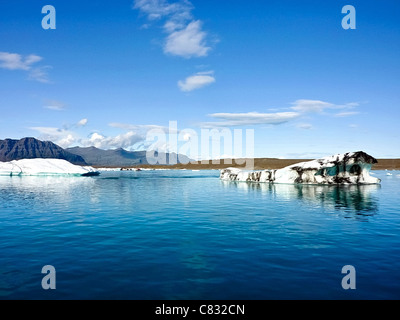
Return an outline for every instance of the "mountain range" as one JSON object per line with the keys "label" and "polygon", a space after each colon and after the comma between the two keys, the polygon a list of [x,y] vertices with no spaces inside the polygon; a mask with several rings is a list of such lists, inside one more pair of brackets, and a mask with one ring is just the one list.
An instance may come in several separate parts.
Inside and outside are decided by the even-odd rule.
{"label": "mountain range", "polygon": [[6,139],[0,141],[0,161],[5,162],[15,160],[27,159],[42,158],[49,158],[66,160],[73,164],[80,165],[88,165],[88,163],[80,156],[67,151],[50,141],[41,141],[34,138],[24,138],[20,140]]}
{"label": "mountain range", "polygon": [[[128,151],[121,148],[113,150],[104,150],[94,147],[76,147],[64,149],[50,141],[43,141],[33,138],[24,138],[20,140],[11,140],[13,139],[0,140],[0,161],[6,162],[14,160],[40,158],[50,158],[66,160],[77,165],[87,165],[101,167],[125,167],[141,165],[152,164],[154,159],[146,157],[146,151]],[[183,155],[178,155],[174,153],[163,153],[159,152],[154,155],[159,159],[166,159],[166,164],[170,163],[169,159],[178,159],[178,163],[187,163],[191,160]]]}
{"label": "mountain range", "polygon": [[[128,151],[122,148],[110,150],[104,150],[93,147],[81,148],[83,147],[72,147],[65,150],[69,152],[80,156],[84,158],[87,163],[93,166],[118,167],[125,167],[150,164],[148,160],[153,163],[154,158],[148,158],[145,151]],[[173,157],[178,157],[178,163],[185,162],[183,163],[187,163],[191,160],[189,158],[183,155],[178,155],[174,153],[163,153],[159,152],[158,155],[156,152],[155,156],[160,159],[166,159],[166,164],[170,163],[169,159]]]}

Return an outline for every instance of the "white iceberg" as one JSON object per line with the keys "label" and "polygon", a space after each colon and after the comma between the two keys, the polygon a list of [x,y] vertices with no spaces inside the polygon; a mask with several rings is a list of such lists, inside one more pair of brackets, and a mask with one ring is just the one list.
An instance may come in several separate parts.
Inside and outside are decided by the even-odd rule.
{"label": "white iceberg", "polygon": [[227,181],[262,182],[284,183],[321,184],[378,184],[382,181],[378,178],[372,177],[369,174],[373,164],[377,163],[376,159],[362,151],[335,155],[311,161],[298,163],[284,168],[276,170],[246,171],[235,168],[222,169],[220,172],[220,179]]}
{"label": "white iceberg", "polygon": [[44,159],[39,158],[35,159],[30,159],[16,160],[8,162],[0,162],[0,175],[14,176],[29,175],[33,176],[40,175],[69,175],[88,176],[92,176],[99,175],[99,172],[93,168],[88,166],[81,166],[75,165],[65,160],[57,159]]}

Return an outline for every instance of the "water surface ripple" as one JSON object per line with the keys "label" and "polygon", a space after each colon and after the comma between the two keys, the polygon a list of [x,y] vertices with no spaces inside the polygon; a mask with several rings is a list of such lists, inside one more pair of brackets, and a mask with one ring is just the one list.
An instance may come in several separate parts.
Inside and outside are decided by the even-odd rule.
{"label": "water surface ripple", "polygon": [[[218,171],[194,171],[182,171],[103,172],[100,177],[0,177],[0,299],[400,299],[400,178],[399,171],[388,177],[383,170],[373,172],[383,180],[381,186],[317,186],[258,184],[223,182],[218,179]],[[43,265],[53,265],[57,272],[57,289],[45,291],[41,286]],[[356,269],[356,290],[344,290],[341,285],[343,265],[353,265]]]}

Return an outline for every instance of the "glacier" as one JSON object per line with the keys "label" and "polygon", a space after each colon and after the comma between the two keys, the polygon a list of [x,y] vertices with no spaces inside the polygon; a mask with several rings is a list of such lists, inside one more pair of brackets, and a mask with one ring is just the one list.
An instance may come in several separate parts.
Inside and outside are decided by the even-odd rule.
{"label": "glacier", "polygon": [[381,180],[369,175],[373,164],[377,163],[377,160],[363,151],[361,151],[334,155],[315,160],[297,163],[281,169],[273,170],[247,171],[236,168],[228,168],[220,170],[220,179],[226,181],[261,182],[296,184],[379,184]]}
{"label": "glacier", "polygon": [[0,162],[0,176],[16,176],[27,175],[31,176],[44,175],[63,175],[86,176],[95,176],[101,174],[92,167],[88,166],[81,166],[75,165],[65,160],[59,159],[47,159],[37,158],[35,159],[29,159],[15,160],[8,162]]}

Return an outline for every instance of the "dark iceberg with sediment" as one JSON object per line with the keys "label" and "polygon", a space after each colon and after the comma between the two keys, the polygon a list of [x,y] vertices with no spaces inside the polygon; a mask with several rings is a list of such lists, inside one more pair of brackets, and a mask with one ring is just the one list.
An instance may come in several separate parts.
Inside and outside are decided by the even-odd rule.
{"label": "dark iceberg with sediment", "polygon": [[372,167],[377,161],[375,158],[362,151],[334,155],[314,160],[295,164],[281,169],[273,170],[247,171],[236,168],[229,168],[220,170],[220,179],[227,181],[260,182],[281,183],[318,184],[380,184],[380,179],[370,176],[370,171]]}

